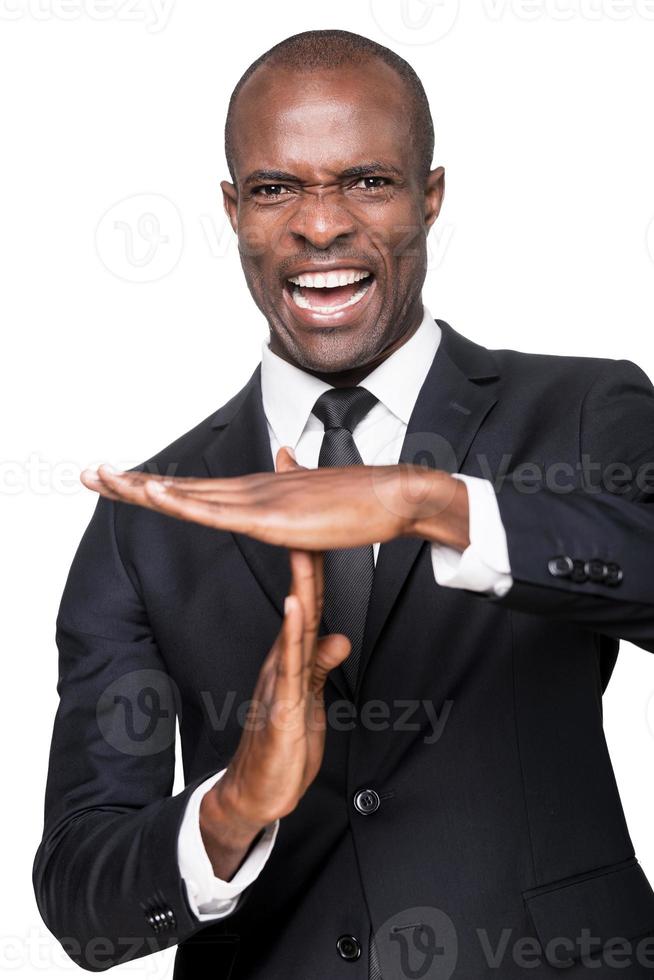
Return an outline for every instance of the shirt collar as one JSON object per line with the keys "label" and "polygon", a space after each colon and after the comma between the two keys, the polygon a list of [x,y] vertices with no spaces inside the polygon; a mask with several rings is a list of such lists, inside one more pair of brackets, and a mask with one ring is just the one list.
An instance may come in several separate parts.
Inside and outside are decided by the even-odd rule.
{"label": "shirt collar", "polygon": [[[427,308],[423,304],[423,319],[411,338],[395,351],[361,381],[360,385],[375,395],[382,404],[406,425],[408,423],[420,390],[436,353],[441,337],[440,328]],[[264,412],[279,444],[295,447],[301,436],[316,400],[325,391],[333,386],[283,359],[271,351],[268,340],[262,342],[261,373],[261,387]]]}

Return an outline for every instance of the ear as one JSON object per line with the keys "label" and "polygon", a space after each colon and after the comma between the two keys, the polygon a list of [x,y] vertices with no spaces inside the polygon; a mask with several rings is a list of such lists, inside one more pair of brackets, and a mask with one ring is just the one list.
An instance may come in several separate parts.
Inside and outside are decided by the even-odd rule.
{"label": "ear", "polygon": [[223,206],[234,232],[238,231],[238,219],[237,215],[238,209],[238,192],[234,184],[228,181],[224,180],[220,182],[223,195]]}
{"label": "ear", "polygon": [[307,469],[298,464],[295,458],[294,452],[290,446],[281,446],[276,455],[275,466],[276,472],[289,472],[295,470]]}
{"label": "ear", "polygon": [[444,195],[445,173],[443,166],[430,171],[427,177],[425,185],[425,223],[428,231],[437,218],[440,211]]}

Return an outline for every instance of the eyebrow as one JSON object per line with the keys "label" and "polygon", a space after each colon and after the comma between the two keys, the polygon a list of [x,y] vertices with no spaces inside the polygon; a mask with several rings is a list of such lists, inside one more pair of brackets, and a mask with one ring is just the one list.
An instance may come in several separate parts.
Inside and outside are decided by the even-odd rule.
{"label": "eyebrow", "polygon": [[[401,171],[393,165],[377,161],[372,161],[366,163],[347,168],[337,175],[338,179],[360,178],[377,174],[381,171],[393,174],[399,178],[403,177]],[[295,174],[279,170],[271,170],[265,169],[252,172],[244,182],[244,186],[259,183],[303,183]]]}

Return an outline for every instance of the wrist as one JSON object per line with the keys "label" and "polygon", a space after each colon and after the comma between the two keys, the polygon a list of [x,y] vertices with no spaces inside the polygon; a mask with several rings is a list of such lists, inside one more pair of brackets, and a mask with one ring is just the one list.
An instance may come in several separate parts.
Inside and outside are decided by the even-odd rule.
{"label": "wrist", "polygon": [[424,539],[436,544],[446,545],[462,552],[469,546],[469,508],[467,488],[464,482],[443,471],[413,466],[411,476],[411,511],[406,535]]}
{"label": "wrist", "polygon": [[201,833],[206,847],[209,843],[214,848],[220,848],[221,853],[235,855],[244,854],[266,825],[249,819],[225,774],[212,789],[207,792],[201,802],[199,818]]}

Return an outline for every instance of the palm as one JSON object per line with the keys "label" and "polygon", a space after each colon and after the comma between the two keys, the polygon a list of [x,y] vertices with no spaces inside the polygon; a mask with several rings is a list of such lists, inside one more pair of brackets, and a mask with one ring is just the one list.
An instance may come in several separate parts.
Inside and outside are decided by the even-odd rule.
{"label": "palm", "polygon": [[[288,458],[291,464],[274,473],[265,472],[230,478],[161,477],[139,472],[112,474],[101,467],[98,478],[83,474],[84,484],[107,496],[211,527],[243,533],[268,543],[297,549],[316,550],[351,547],[390,540],[406,532],[408,520],[415,510],[416,498],[425,493],[424,469],[404,464],[396,466],[357,466],[309,469],[297,466]],[[281,449],[277,461],[285,459]]]}

